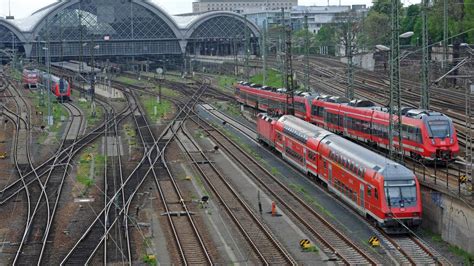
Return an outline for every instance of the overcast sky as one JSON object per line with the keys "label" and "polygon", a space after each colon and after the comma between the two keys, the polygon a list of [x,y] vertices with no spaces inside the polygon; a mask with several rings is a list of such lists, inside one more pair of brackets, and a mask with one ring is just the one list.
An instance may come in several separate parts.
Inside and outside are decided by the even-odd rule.
{"label": "overcast sky", "polygon": [[[22,18],[27,16],[36,10],[51,3],[56,2],[55,0],[11,0],[11,11],[15,18]],[[171,14],[187,13],[192,11],[192,4],[193,0],[152,0]],[[342,5],[361,4],[365,4],[370,7],[372,0],[329,0],[329,5],[339,5],[340,2]],[[328,5],[328,0],[298,0],[299,5]],[[8,15],[8,6],[9,0],[0,0],[0,16],[4,16]],[[401,0],[406,5],[421,2],[418,0]]]}

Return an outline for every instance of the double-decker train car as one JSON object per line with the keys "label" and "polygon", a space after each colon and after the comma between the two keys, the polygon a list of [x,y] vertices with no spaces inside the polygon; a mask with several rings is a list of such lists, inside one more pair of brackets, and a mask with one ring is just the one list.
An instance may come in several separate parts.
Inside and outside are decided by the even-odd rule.
{"label": "double-decker train car", "polygon": [[277,119],[264,114],[259,114],[257,121],[258,140],[272,147],[288,162],[313,179],[317,179],[322,182],[341,199],[356,210],[363,216],[376,223],[385,231],[392,234],[407,233],[407,228],[414,229],[421,224],[422,207],[419,183],[413,172],[401,165],[345,139],[331,132],[302,120],[294,116],[285,115]]}
{"label": "double-decker train car", "polygon": [[26,88],[36,88],[39,81],[39,72],[38,70],[34,70],[24,69],[22,73],[22,78],[23,84],[25,87]]}
{"label": "double-decker train car", "polygon": [[[350,101],[342,97],[302,95],[297,94],[294,98],[295,108],[295,116],[302,119],[344,136],[384,148],[388,148],[388,136],[389,116],[387,108],[377,106],[369,101],[354,100]],[[439,160],[444,161],[454,160],[459,151],[457,136],[452,120],[443,114],[427,110],[413,109],[405,109],[402,113],[402,146],[404,154],[418,160],[431,161]],[[238,102],[273,114],[285,114],[286,95],[284,89],[276,89],[258,85],[241,82],[235,85],[235,97]],[[397,135],[394,135],[394,146],[398,147],[399,140]],[[394,119],[398,119],[396,115]]]}
{"label": "double-decker train car", "polygon": [[62,78],[49,74],[45,72],[40,72],[40,82],[46,86],[50,86],[49,90],[50,89],[52,93],[56,96],[58,100],[70,100],[71,92],[71,88],[69,83],[66,79]]}
{"label": "double-decker train car", "polygon": [[[459,151],[459,146],[456,131],[453,123],[451,119],[442,113],[426,110],[405,108],[402,112],[402,127],[401,132],[402,146],[404,155],[420,160],[431,161],[437,160],[446,161],[454,160]],[[327,102],[315,98],[312,102],[312,112],[310,121],[333,132],[335,132],[353,139],[366,142],[384,148],[388,148],[389,142],[388,134],[389,132],[389,113],[373,106],[371,107],[355,107],[348,104]],[[397,149],[399,145],[399,135],[394,135],[394,145]],[[398,116],[393,116],[396,121]]]}

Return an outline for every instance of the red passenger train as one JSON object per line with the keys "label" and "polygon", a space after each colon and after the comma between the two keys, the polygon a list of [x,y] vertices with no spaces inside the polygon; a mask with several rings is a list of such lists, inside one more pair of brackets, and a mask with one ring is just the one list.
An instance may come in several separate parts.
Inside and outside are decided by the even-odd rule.
{"label": "red passenger train", "polygon": [[22,78],[23,84],[25,87],[26,88],[30,88],[37,87],[37,86],[39,82],[39,71],[37,70],[32,70],[24,69],[22,74]]}
{"label": "red passenger train", "polygon": [[414,229],[421,224],[422,207],[419,183],[413,172],[401,165],[371,151],[355,144],[333,133],[311,124],[293,116],[285,115],[277,120],[264,114],[259,114],[257,122],[258,139],[276,150],[287,161],[312,178],[321,180],[332,191],[345,202],[355,209],[362,215],[375,222],[385,231],[392,234],[407,233],[407,228]]}
{"label": "red passenger train", "polygon": [[52,75],[45,72],[40,72],[40,83],[44,84],[46,87],[49,84],[51,92],[56,96],[58,100],[70,100],[71,92],[71,88],[69,83],[66,79],[57,77],[57,76]]}
{"label": "red passenger train", "polygon": [[[386,108],[375,106],[371,101],[350,100],[341,97],[313,96],[307,92],[294,96],[295,116],[334,132],[345,136],[384,148],[388,148],[388,135],[389,115]],[[413,158],[428,161],[440,160],[445,161],[454,160],[459,151],[459,146],[456,132],[452,120],[443,114],[433,111],[407,108],[402,111],[402,141],[404,154]],[[238,102],[268,112],[279,114],[285,114],[286,95],[284,90],[241,82],[235,85],[235,96]],[[394,136],[394,147],[398,147],[398,136]]]}

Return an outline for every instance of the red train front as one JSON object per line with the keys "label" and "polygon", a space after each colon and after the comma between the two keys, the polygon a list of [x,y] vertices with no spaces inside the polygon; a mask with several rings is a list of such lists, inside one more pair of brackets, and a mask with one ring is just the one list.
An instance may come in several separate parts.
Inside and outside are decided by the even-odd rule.
{"label": "red train front", "polygon": [[39,71],[37,70],[32,70],[24,69],[22,74],[22,78],[23,84],[25,87],[26,88],[36,88],[38,83],[39,83]]}
{"label": "red train front", "polygon": [[330,132],[292,116],[283,116],[277,120],[264,114],[259,114],[257,123],[258,139],[278,151],[284,159],[312,178],[321,180],[333,192],[362,215],[375,222],[388,233],[405,233],[407,228],[413,229],[421,225],[422,208],[420,190],[417,178],[412,171],[401,165]]}
{"label": "red train front", "polygon": [[50,86],[50,89],[52,93],[56,96],[58,100],[69,100],[71,95],[71,90],[69,82],[66,79],[62,78],[43,72],[41,72],[40,75],[40,79],[41,83],[45,86]]}

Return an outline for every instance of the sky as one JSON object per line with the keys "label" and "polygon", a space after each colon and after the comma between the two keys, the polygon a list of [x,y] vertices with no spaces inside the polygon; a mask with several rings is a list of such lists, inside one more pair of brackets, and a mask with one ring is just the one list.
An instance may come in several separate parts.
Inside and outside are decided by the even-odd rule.
{"label": "sky", "polygon": [[[11,11],[15,18],[23,18],[27,16],[40,8],[56,1],[54,0],[10,0],[11,4]],[[170,14],[177,14],[191,12],[192,10],[192,4],[193,0],[151,0],[160,6]],[[328,1],[330,5],[339,5],[340,2],[342,5],[363,4],[371,6],[372,0],[298,0],[298,5],[315,5],[324,6],[328,4]],[[0,16],[4,16],[8,15],[9,0],[0,0]],[[418,0],[401,0],[406,5],[408,5],[421,2]]]}

